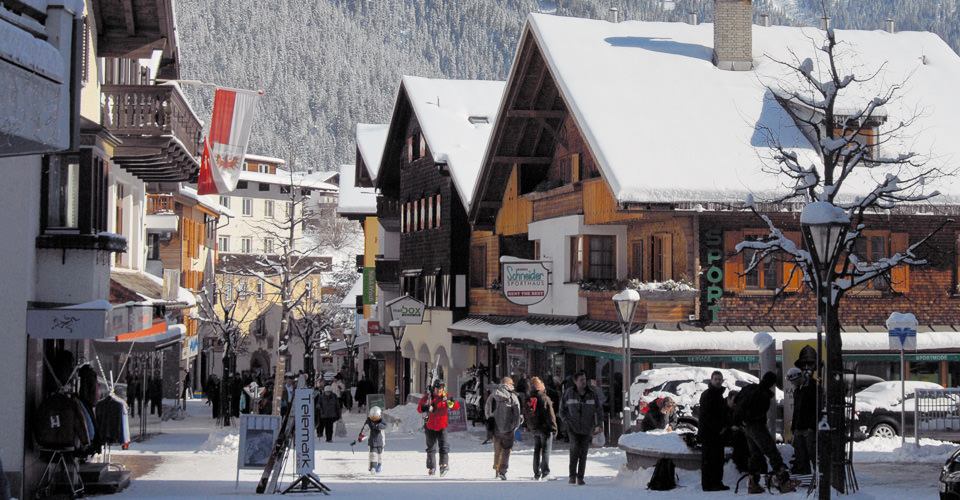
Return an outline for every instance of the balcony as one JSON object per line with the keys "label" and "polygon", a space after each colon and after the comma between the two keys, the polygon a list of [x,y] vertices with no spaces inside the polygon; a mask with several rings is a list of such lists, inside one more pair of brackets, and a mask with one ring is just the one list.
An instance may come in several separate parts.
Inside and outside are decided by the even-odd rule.
{"label": "balcony", "polygon": [[380,255],[377,255],[375,261],[375,272],[377,283],[381,286],[385,284],[392,284],[399,285],[400,268],[398,259],[387,259]]}
{"label": "balcony", "polygon": [[170,213],[175,212],[175,202],[173,196],[168,194],[148,194],[147,214]]}
{"label": "balcony", "polygon": [[380,223],[387,231],[397,232],[401,230],[400,225],[400,204],[399,200],[378,196],[377,199],[377,216]]}
{"label": "balcony", "polygon": [[103,103],[101,110],[102,124],[124,142],[115,151],[113,161],[145,182],[163,182],[196,181],[199,171],[198,159],[202,151],[202,125],[177,87],[170,85],[149,86],[112,84],[102,86]]}

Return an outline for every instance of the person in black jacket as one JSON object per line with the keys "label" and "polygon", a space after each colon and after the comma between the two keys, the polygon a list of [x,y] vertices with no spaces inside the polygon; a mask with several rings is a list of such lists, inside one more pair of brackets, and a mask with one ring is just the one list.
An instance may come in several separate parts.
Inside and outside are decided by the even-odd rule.
{"label": "person in black jacket", "polygon": [[774,394],[773,390],[776,380],[775,372],[766,372],[758,384],[750,384],[740,392],[734,411],[736,419],[742,422],[750,453],[749,467],[750,471],[748,490],[749,494],[762,493],[766,490],[761,484],[761,475],[767,471],[767,459],[769,459],[778,486],[781,492],[795,491],[797,484],[796,480],[792,480],[767,426],[767,413]]}
{"label": "person in black jacket", "polygon": [[534,439],[534,455],[533,462],[534,480],[542,479],[546,480],[550,473],[549,461],[552,450],[552,443],[558,429],[552,401],[545,393],[546,388],[540,377],[531,377],[530,384],[532,390],[525,402],[526,425],[532,431]]}
{"label": "person in black jacket", "polygon": [[649,408],[642,421],[641,420],[640,431],[645,432],[652,430],[665,430],[670,431],[674,429],[676,425],[676,405],[672,398],[668,397],[664,397],[658,401],[653,402],[649,404]]}
{"label": "person in black jacket", "polygon": [[702,447],[701,485],[703,491],[719,491],[730,490],[729,486],[723,485],[724,445],[722,434],[728,422],[728,406],[724,397],[723,376],[720,371],[714,371],[711,375],[709,388],[701,394],[699,402],[700,411],[698,437]]}
{"label": "person in black jacket", "polygon": [[794,448],[794,458],[791,470],[792,474],[805,475],[810,474],[813,469],[812,466],[816,456],[816,449],[817,393],[816,384],[798,368],[791,368],[787,374],[787,379],[794,385],[794,403],[791,422],[792,444]]}
{"label": "person in black jacket", "polygon": [[588,386],[585,372],[581,370],[573,376],[573,385],[567,389],[562,396],[560,410],[561,417],[565,424],[570,440],[569,484],[584,485],[585,465],[588,451],[592,438],[601,432],[604,418],[601,397],[596,391]]}

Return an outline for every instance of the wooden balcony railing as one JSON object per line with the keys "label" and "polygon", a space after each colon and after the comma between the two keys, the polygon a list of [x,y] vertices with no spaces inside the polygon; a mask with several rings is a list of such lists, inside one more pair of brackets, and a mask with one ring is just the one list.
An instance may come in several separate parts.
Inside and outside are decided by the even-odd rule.
{"label": "wooden balcony railing", "polygon": [[147,214],[165,213],[166,212],[173,213],[175,209],[175,202],[172,195],[160,194],[149,194],[148,199]]}
{"label": "wooden balcony railing", "polygon": [[194,155],[202,154],[202,124],[178,89],[173,86],[104,85],[102,89],[103,99],[101,110],[102,123],[114,134],[120,136],[174,136]]}

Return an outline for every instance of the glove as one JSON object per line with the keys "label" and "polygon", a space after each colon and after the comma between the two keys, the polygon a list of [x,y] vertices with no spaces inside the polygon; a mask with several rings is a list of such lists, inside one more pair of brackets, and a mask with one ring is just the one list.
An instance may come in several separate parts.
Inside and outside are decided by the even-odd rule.
{"label": "glove", "polygon": [[365,436],[361,433],[358,438],[358,441],[361,442],[362,442]]}
{"label": "glove", "polygon": [[434,411],[434,407],[431,403],[428,408],[428,412],[432,412]]}

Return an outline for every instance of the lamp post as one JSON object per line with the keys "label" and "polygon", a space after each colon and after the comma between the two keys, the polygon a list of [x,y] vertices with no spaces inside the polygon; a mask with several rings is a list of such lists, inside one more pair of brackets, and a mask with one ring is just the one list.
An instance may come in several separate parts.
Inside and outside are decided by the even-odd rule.
{"label": "lamp post", "polygon": [[[842,343],[839,330],[838,301],[834,293],[837,265],[843,249],[843,244],[850,221],[845,211],[828,202],[815,202],[807,205],[801,213],[800,220],[802,233],[813,262],[815,272],[813,277],[817,301],[817,318],[818,378],[824,391],[817,403],[820,417],[817,432],[817,449],[818,491],[820,500],[827,500],[831,497],[830,487],[834,487],[841,493],[845,492],[844,444],[843,431],[845,424],[842,370]],[[826,363],[824,371],[819,366],[826,347]]]}
{"label": "lamp post", "polygon": [[405,332],[406,325],[403,320],[394,320],[389,323],[389,325],[395,346],[395,405],[399,405],[401,400],[401,375],[400,348],[403,336]]}
{"label": "lamp post", "polygon": [[637,291],[630,289],[626,289],[612,297],[614,303],[622,333],[623,363],[623,388],[622,411],[623,433],[629,433],[632,426],[632,410],[629,397],[631,376],[631,369],[630,336],[633,320],[640,297]]}
{"label": "lamp post", "polygon": [[354,355],[353,350],[356,342],[357,334],[355,329],[348,328],[344,330],[343,335],[345,344],[347,348],[347,357],[349,361],[349,368],[350,378],[346,383],[351,384],[355,375]]}

